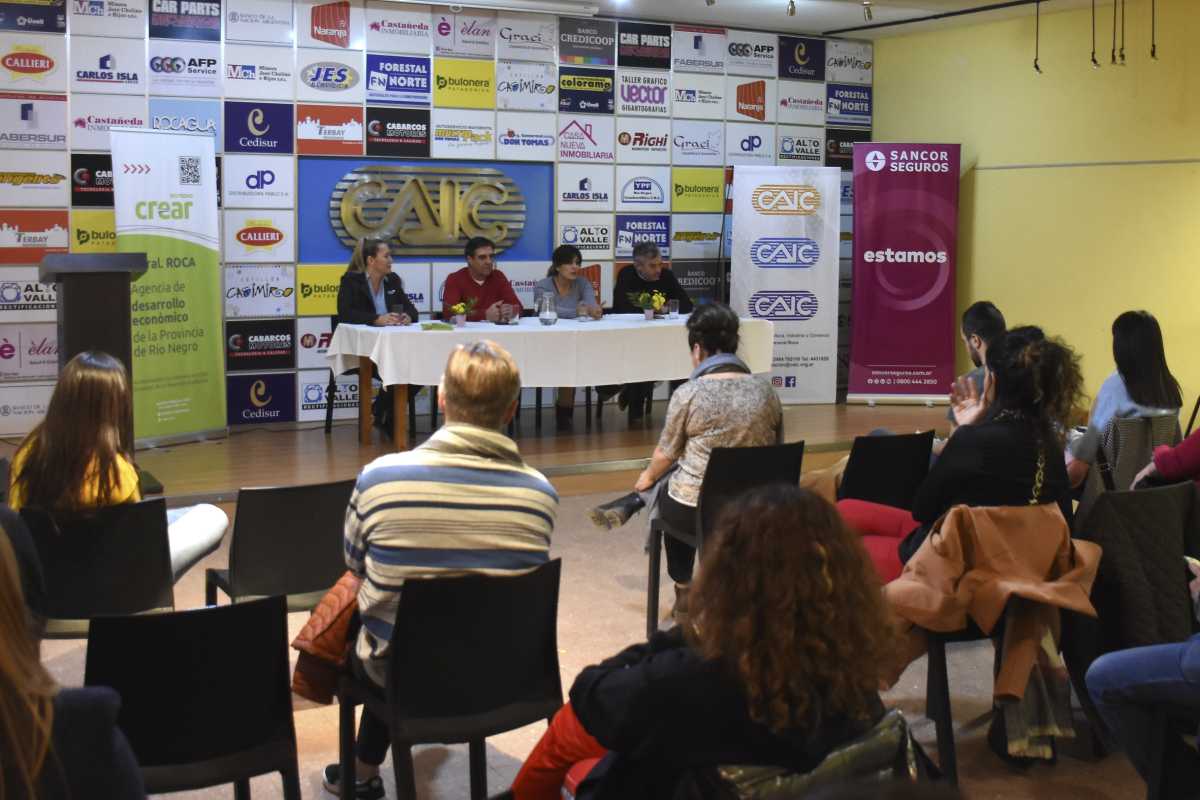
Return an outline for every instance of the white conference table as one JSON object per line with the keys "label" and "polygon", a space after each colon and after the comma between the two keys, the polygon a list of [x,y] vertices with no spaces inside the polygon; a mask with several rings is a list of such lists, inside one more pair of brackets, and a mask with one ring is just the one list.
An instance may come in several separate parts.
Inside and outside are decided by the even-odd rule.
{"label": "white conference table", "polygon": [[[536,317],[521,317],[514,324],[500,325],[487,322],[469,322],[452,330],[423,330],[420,325],[380,327],[339,323],[326,354],[336,375],[358,368],[361,386],[369,386],[374,364],[384,385],[394,386],[394,444],[402,449],[407,441],[407,385],[438,385],[449,355],[458,345],[484,339],[495,341],[511,353],[520,370],[522,387],[592,386],[683,379],[693,370],[687,343],[686,314],[674,319],[647,320],[639,314],[609,314],[598,320],[559,319],[555,325],[543,326]],[[755,374],[770,372],[773,355],[773,324],[766,320],[743,318],[740,322],[740,356]],[[360,442],[369,444],[371,428],[370,392],[360,392],[359,416]]]}

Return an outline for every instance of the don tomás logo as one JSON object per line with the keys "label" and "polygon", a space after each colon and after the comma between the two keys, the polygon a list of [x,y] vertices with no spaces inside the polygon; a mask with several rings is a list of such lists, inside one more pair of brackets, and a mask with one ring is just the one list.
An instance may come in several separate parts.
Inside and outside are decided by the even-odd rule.
{"label": "don tom\u00e1s logo", "polygon": [[817,314],[819,306],[817,297],[811,292],[802,291],[760,291],[752,295],[749,302],[749,310],[752,317],[777,321],[806,321],[811,319]]}

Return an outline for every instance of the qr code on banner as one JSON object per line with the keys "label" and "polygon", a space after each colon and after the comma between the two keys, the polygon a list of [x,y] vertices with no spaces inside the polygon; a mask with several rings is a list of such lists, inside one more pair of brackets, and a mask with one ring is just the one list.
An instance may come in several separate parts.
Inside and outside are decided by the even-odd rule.
{"label": "qr code on banner", "polygon": [[201,181],[200,159],[196,157],[179,157],[179,183],[182,185],[199,185]]}

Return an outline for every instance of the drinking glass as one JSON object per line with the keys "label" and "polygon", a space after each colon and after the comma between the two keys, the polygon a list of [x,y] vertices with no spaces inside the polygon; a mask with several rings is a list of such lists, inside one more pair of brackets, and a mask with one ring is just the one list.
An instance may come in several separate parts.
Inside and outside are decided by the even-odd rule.
{"label": "drinking glass", "polygon": [[511,304],[503,303],[500,308],[500,320],[501,324],[508,324],[511,322],[513,315],[513,307]]}
{"label": "drinking glass", "polygon": [[678,319],[680,303],[678,299],[670,299],[668,302],[668,317],[671,319]]}

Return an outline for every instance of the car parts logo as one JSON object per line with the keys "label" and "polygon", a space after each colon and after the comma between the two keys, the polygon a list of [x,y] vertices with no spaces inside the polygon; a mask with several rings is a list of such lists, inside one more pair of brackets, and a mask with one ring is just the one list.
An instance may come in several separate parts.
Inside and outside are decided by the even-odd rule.
{"label": "car parts logo", "polygon": [[499,169],[370,165],[350,170],[337,184],[330,199],[330,217],[336,236],[349,248],[365,237],[389,240],[401,248],[405,256],[459,256],[467,239],[482,235],[496,243],[497,252],[510,247],[524,231],[527,210],[524,197],[516,183]]}

